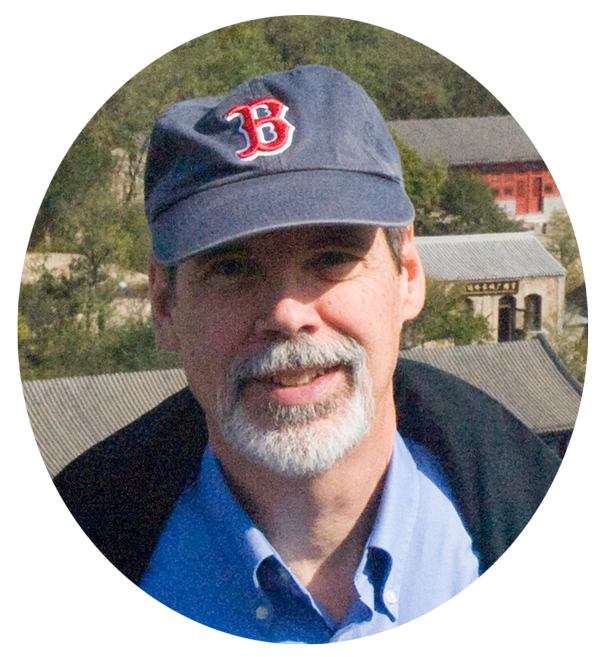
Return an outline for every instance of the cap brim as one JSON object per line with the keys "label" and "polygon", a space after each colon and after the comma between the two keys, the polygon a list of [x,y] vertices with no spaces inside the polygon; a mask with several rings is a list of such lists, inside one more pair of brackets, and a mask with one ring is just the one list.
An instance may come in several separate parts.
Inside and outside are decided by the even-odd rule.
{"label": "cap brim", "polygon": [[164,265],[174,265],[197,253],[213,248],[221,244],[260,233],[305,225],[342,224],[361,224],[385,227],[410,225],[414,218],[414,208],[399,182],[382,176],[338,170],[305,170],[249,178],[203,190],[175,204],[162,213],[151,225],[154,246],[153,255],[157,262]]}

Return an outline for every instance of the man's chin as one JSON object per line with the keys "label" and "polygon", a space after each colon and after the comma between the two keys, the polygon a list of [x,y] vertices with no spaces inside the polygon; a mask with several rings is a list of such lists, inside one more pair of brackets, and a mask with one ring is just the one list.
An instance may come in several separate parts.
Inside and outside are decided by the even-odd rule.
{"label": "man's chin", "polygon": [[327,431],[327,427],[335,423],[338,415],[348,400],[330,399],[318,403],[293,405],[283,404],[271,401],[259,408],[255,406],[243,406],[242,411],[244,415],[253,426],[256,431],[266,432],[271,431],[282,431],[294,427],[308,431]]}
{"label": "man's chin", "polygon": [[263,466],[277,474],[288,477],[307,478],[316,476],[332,468],[350,453],[369,432],[371,419],[369,413],[357,407],[356,400],[328,409],[303,406],[279,406],[266,416],[255,412],[251,418],[239,407],[224,421],[222,428],[223,437],[233,448],[252,462]]}

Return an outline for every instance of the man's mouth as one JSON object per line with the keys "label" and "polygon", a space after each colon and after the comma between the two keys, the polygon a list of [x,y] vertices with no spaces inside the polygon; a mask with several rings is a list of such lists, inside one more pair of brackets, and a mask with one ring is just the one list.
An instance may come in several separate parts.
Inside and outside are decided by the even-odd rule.
{"label": "man's mouth", "polygon": [[306,367],[281,370],[269,374],[246,379],[242,385],[238,399],[247,391],[252,394],[267,395],[268,401],[278,405],[291,406],[320,403],[339,395],[342,391],[346,389],[347,377],[339,378],[342,370],[342,365],[335,365],[330,367]]}
{"label": "man's mouth", "polygon": [[244,379],[239,389],[238,400],[247,390],[260,391],[267,394],[272,401],[278,404],[289,405],[308,404],[320,402],[339,391],[342,382],[337,378],[342,369],[342,365],[333,365],[329,367],[308,367],[280,370],[270,374]]}
{"label": "man's mouth", "polygon": [[287,387],[298,387],[307,385],[317,378],[329,373],[338,368],[310,368],[306,369],[289,370],[278,372],[263,380],[271,382],[278,386]]}

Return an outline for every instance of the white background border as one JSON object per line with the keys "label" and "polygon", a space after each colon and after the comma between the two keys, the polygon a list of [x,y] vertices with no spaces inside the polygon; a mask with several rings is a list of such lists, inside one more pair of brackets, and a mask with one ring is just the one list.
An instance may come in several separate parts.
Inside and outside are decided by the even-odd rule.
{"label": "white background border", "polygon": [[65,510],[46,473],[28,425],[20,386],[16,349],[16,316],[19,279],[29,233],[46,189],[62,157],[85,123],[113,92],[148,63],[187,40],[228,24],[278,13],[314,13],[363,20],[403,33],[441,52],[480,80],[515,116],[544,157],[562,193],[577,232],[586,274],[594,330],[598,305],[598,213],[597,37],[592,3],[576,1],[557,5],[543,1],[487,3],[464,0],[440,2],[363,2],[359,8],[328,0],[275,3],[226,2],[207,12],[206,3],[171,0],[161,5],[138,1],[88,3],[56,1],[25,3],[4,11],[2,133],[3,228],[8,232],[2,260],[5,300],[3,304],[3,358],[2,559],[5,581],[2,586],[4,655],[134,655],[203,654],[211,648],[248,654],[280,654],[280,650],[343,650],[345,655],[380,649],[423,655],[452,654],[470,655],[591,654],[597,644],[598,590],[598,427],[592,415],[598,396],[597,330],[592,331],[590,363],[580,418],[566,460],[544,503],[518,541],[493,569],[453,601],[402,628],[363,640],[320,648],[301,646],[286,648],[238,639],[209,630],[166,609],[133,586],[99,555]]}

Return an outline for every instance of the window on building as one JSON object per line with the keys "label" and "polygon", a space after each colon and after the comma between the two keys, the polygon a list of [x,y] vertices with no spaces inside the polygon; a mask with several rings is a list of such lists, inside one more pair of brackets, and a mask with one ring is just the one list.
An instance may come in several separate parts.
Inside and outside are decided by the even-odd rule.
{"label": "window on building", "polygon": [[504,190],[504,195],[507,196],[512,196],[513,194],[513,188],[511,187],[505,187]]}
{"label": "window on building", "polygon": [[531,294],[525,297],[525,331],[540,331],[542,327],[542,297],[537,294]]}
{"label": "window on building", "polygon": [[499,189],[497,188],[492,188],[491,191],[494,197],[497,197],[499,194]]}
{"label": "window on building", "polygon": [[552,194],[554,190],[553,185],[551,184],[546,184],[544,188],[544,192],[547,194]]}
{"label": "window on building", "polygon": [[498,342],[513,341],[516,336],[516,300],[514,296],[510,295],[505,295],[499,298],[498,315]]}

